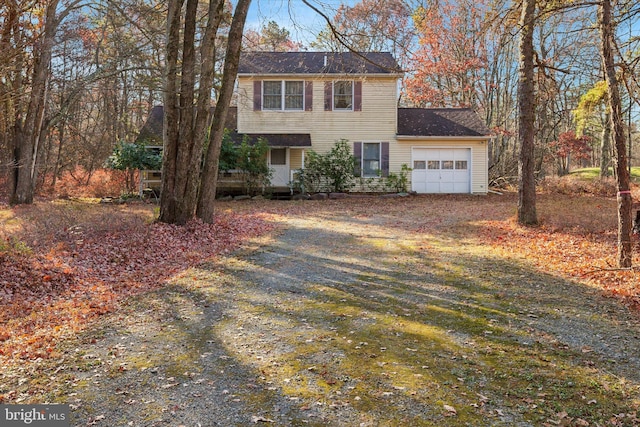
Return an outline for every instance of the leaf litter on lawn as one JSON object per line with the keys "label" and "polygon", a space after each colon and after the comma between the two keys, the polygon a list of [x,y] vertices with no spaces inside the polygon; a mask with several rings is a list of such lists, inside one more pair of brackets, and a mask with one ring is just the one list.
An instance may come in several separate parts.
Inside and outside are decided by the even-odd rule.
{"label": "leaf litter on lawn", "polygon": [[[159,403],[143,413],[133,408],[127,410],[128,421],[139,426],[143,416],[167,424],[204,417],[209,405],[216,405],[216,414],[232,425],[246,425],[257,416],[284,425],[587,425],[637,425],[635,414],[638,403],[638,320],[617,301],[602,299],[593,289],[517,257],[519,246],[499,246],[511,237],[497,227],[510,231],[513,197],[433,196],[382,202],[378,199],[296,203],[268,202],[224,205],[236,215],[258,215],[286,228],[264,245],[229,254],[180,272],[160,289],[137,297],[151,300],[131,312],[106,314],[100,320],[105,332],[81,347],[80,352],[99,355],[101,361],[85,368],[94,380],[70,369],[76,385],[56,395],[59,400],[103,401],[95,410],[106,424],[113,423],[125,399]],[[140,383],[155,394],[145,401],[145,392],[133,387],[130,395],[108,399],[115,387]],[[118,329],[118,324],[136,321],[142,329]],[[79,417],[90,416],[85,404],[74,412]],[[112,353],[124,336],[129,346]],[[180,398],[180,386],[191,391],[190,398]],[[216,392],[198,386],[213,380]],[[523,233],[522,239],[537,239],[541,236]],[[118,363],[108,363],[110,350]],[[571,233],[580,242],[580,230]],[[546,224],[556,221],[551,213]],[[187,385],[163,387],[178,382]]]}
{"label": "leaf litter on lawn", "polygon": [[95,317],[113,311],[124,298],[157,288],[169,277],[208,258],[230,252],[247,240],[270,231],[273,225],[260,215],[220,212],[212,225],[194,222],[182,227],[153,222],[153,205],[139,204],[117,206],[78,201],[43,202],[30,207],[4,208],[8,219],[14,223],[14,231],[2,239],[10,243],[0,247],[2,274],[0,278],[0,355],[7,364],[27,359],[47,358],[57,355],[55,345],[58,338],[83,329]]}

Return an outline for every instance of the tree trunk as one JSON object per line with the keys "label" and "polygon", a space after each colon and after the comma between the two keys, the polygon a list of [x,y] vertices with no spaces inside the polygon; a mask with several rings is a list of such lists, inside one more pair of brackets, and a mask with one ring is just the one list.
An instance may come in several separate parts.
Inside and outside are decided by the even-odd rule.
{"label": "tree trunk", "polygon": [[601,52],[605,74],[605,80],[607,84],[608,100],[608,108],[611,118],[610,124],[614,140],[615,154],[615,167],[617,179],[618,223],[618,263],[619,267],[627,268],[632,266],[632,247],[631,243],[632,221],[632,199],[630,189],[630,175],[627,166],[627,160],[626,145],[623,121],[622,106],[615,66],[613,49],[614,41],[614,30],[611,18],[611,0],[602,0],[598,9],[598,17],[601,36]]}
{"label": "tree trunk", "polygon": [[[182,1],[175,1],[170,4],[167,32],[167,69],[165,95],[163,179],[160,206],[160,221],[179,224],[183,224],[195,217],[197,206],[203,148],[209,123],[211,95],[215,71],[215,40],[223,15],[225,0],[218,0],[209,2],[208,20],[200,51],[202,64],[198,67],[195,45],[197,0],[187,0],[184,25],[181,69],[178,68],[179,45]],[[199,67],[200,77],[198,83],[198,96],[196,101],[196,71]],[[181,77],[180,88],[178,92],[178,73]]]}
{"label": "tree trunk", "polygon": [[[195,83],[189,71],[185,68],[189,62],[189,51],[183,53],[182,63],[186,62],[183,67],[178,67],[178,61],[180,54],[180,37],[182,21],[182,12],[183,0],[171,0],[168,6],[165,83],[164,94],[164,112],[162,185],[159,220],[166,223],[184,224],[195,217],[196,199],[189,185],[192,181],[193,174],[199,172],[199,162],[193,163],[193,138],[187,139],[189,136],[186,130],[187,121],[190,129],[193,112],[192,104],[184,111],[184,100],[177,87],[184,87],[191,77],[191,92]],[[189,24],[185,21],[185,45],[189,35]],[[193,0],[188,0],[187,10],[191,10],[189,4],[193,4]],[[180,73],[182,77],[179,85]],[[196,171],[192,170],[195,165]]]}
{"label": "tree trunk", "polygon": [[230,29],[221,86],[210,131],[210,140],[205,159],[197,211],[197,217],[210,224],[214,219],[214,204],[217,186],[217,179],[219,156],[226,118],[232,96],[238,68],[244,27],[251,0],[238,0]]}
{"label": "tree trunk", "polygon": [[33,200],[37,176],[38,156],[41,150],[39,145],[41,132],[43,132],[43,123],[46,104],[48,80],[53,44],[59,21],[56,15],[58,0],[51,0],[47,7],[45,18],[44,33],[42,39],[34,52],[37,52],[34,62],[30,94],[24,124],[16,135],[13,167],[17,169],[14,173],[15,179],[10,200],[11,204],[31,204]]}
{"label": "tree trunk", "polygon": [[605,114],[604,124],[602,134],[602,138],[600,148],[600,177],[603,178],[611,176],[609,168],[611,161],[611,127],[610,125],[611,115],[608,108]]}
{"label": "tree trunk", "polygon": [[534,61],[533,34],[535,19],[535,0],[523,0],[523,7],[520,22],[521,37],[519,49],[520,53],[520,62],[518,95],[519,115],[519,129],[518,129],[520,148],[518,162],[518,223],[525,225],[534,225],[538,223],[536,209],[536,196],[534,166],[535,111],[536,107],[534,73]]}

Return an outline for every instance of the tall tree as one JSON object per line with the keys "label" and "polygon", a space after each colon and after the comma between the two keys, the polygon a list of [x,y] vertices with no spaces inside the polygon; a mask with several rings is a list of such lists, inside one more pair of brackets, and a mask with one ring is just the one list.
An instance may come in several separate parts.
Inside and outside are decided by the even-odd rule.
{"label": "tall tree", "polygon": [[208,122],[213,80],[215,39],[223,14],[224,0],[210,1],[209,12],[204,38],[200,47],[202,62],[202,77],[197,100],[196,99],[197,72],[196,43],[196,28],[198,0],[187,0],[183,16],[183,0],[171,0],[168,6],[164,108],[164,141],[162,179],[162,188],[159,220],[168,223],[184,224],[195,217],[200,179],[200,167]]}
{"label": "tall tree", "polygon": [[302,44],[291,39],[289,30],[284,27],[280,27],[275,21],[269,21],[267,24],[262,26],[260,32],[253,30],[246,31],[244,35],[244,50],[250,51],[292,52],[298,51],[302,48]]}
{"label": "tall tree", "polygon": [[[22,114],[18,114],[13,125],[13,157],[11,179],[11,194],[10,203],[15,204],[28,204],[33,202],[37,176],[39,156],[42,152],[43,127],[47,102],[51,59],[56,33],[61,22],[79,2],[78,0],[59,10],[59,0],[50,0],[42,4],[31,5],[32,8],[42,7],[44,11],[43,15],[33,12],[32,16],[39,21],[33,52],[32,65],[32,70],[28,84],[28,95],[24,98],[16,101],[25,106]],[[14,40],[22,44],[25,40]],[[11,1],[16,10],[18,5]],[[33,11],[23,10],[22,13]]]}
{"label": "tall tree", "polygon": [[601,0],[598,9],[598,22],[601,34],[601,54],[607,87],[607,98],[610,117],[610,124],[614,141],[615,151],[615,163],[617,184],[618,220],[618,263],[620,267],[627,268],[632,266],[632,247],[631,243],[632,221],[632,200],[630,188],[630,175],[627,166],[626,141],[624,129],[621,98],[618,79],[616,74],[614,53],[613,48],[615,44],[615,27],[612,19],[611,0]]}
{"label": "tall tree", "polygon": [[[218,158],[226,118],[236,78],[243,33],[250,0],[239,0],[236,6],[228,36],[227,47],[224,59],[225,63],[214,111],[211,130],[206,131],[210,123],[211,95],[215,73],[216,43],[226,4],[225,0],[210,1],[204,33],[200,46],[196,42],[197,0],[170,0],[169,5],[167,27],[164,117],[164,141],[161,200],[159,220],[168,223],[184,224],[198,215],[203,221],[213,222],[213,204],[215,197]],[[207,132],[210,136],[203,170],[201,166]]]}
{"label": "tall tree", "polygon": [[205,222],[212,223],[214,214],[214,204],[217,186],[218,166],[226,118],[233,93],[242,45],[242,37],[249,7],[251,0],[238,0],[234,13],[229,34],[225,59],[222,81],[214,112],[210,133],[209,144],[207,148],[200,186],[199,197],[197,208],[197,216]]}
{"label": "tall tree", "polygon": [[312,48],[333,51],[342,51],[349,49],[360,52],[373,51],[388,51],[392,53],[402,68],[406,68],[415,36],[415,31],[411,21],[411,9],[407,1],[401,0],[363,0],[351,6],[342,5],[338,8],[329,25],[317,35],[316,39],[312,44]]}
{"label": "tall tree", "polygon": [[610,176],[609,168],[611,160],[611,152],[610,140],[611,130],[609,109],[606,108],[602,117],[601,111],[607,99],[607,81],[599,81],[581,97],[578,106],[574,109],[573,113],[578,135],[584,133],[593,117],[597,116],[599,127],[602,122],[601,139],[599,152],[600,164],[600,178]]}
{"label": "tall tree", "polygon": [[533,36],[535,25],[536,0],[523,0],[520,22],[520,63],[518,93],[518,135],[520,146],[518,161],[518,199],[517,216],[519,224],[528,225],[537,224],[535,175],[534,143],[535,139],[535,120],[536,106],[534,72],[534,55]]}

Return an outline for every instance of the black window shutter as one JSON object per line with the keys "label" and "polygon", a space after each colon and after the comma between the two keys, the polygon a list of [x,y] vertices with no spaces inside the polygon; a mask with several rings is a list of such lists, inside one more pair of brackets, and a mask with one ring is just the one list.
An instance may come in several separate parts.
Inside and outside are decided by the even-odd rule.
{"label": "black window shutter", "polygon": [[354,176],[359,177],[362,175],[361,169],[362,157],[362,142],[354,142],[354,153],[353,155],[355,160],[354,163]]}
{"label": "black window shutter", "polygon": [[312,111],[313,105],[313,82],[311,81],[306,81],[304,82],[305,88],[305,111]]}
{"label": "black window shutter", "polygon": [[354,111],[361,111],[362,109],[362,83],[361,81],[357,81],[355,82],[354,83]]}
{"label": "black window shutter", "polygon": [[333,87],[332,82],[325,82],[324,91],[324,107],[325,111],[332,111],[333,103]]}
{"label": "black window shutter", "polygon": [[262,81],[260,80],[256,80],[253,84],[253,110],[256,111],[260,111],[262,108]]}
{"label": "black window shutter", "polygon": [[382,176],[384,177],[388,177],[389,175],[389,142],[382,142],[381,145],[381,164]]}

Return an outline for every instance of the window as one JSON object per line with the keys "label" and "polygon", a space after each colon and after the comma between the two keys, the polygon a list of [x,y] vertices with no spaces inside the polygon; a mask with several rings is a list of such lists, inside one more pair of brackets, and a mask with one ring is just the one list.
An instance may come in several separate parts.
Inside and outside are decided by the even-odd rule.
{"label": "window", "polygon": [[422,160],[415,160],[414,163],[413,169],[416,170],[422,170],[426,169],[426,161]]}
{"label": "window", "polygon": [[459,160],[455,162],[455,169],[458,170],[465,170],[468,168],[467,161],[465,160]]}
{"label": "window", "polygon": [[285,165],[287,164],[286,159],[286,148],[272,148],[270,151],[270,164],[273,165]]}
{"label": "window", "polygon": [[365,177],[378,177],[381,169],[380,162],[380,143],[363,143],[362,168],[364,178]]}
{"label": "window", "polygon": [[442,169],[445,170],[453,170],[454,168],[454,162],[451,160],[446,160],[442,161]]}
{"label": "window", "polygon": [[427,168],[430,170],[436,170],[440,169],[440,162],[437,160],[429,160],[427,163]]}
{"label": "window", "polygon": [[304,106],[304,81],[263,81],[263,97],[262,101],[264,110],[303,110]]}
{"label": "window", "polygon": [[282,110],[282,82],[278,81],[264,81],[263,86],[263,109],[270,110]]}
{"label": "window", "polygon": [[285,110],[302,110],[304,105],[304,85],[302,81],[284,81],[285,87]]}
{"label": "window", "polygon": [[353,110],[353,81],[335,81],[333,88],[333,104],[334,110]]}

